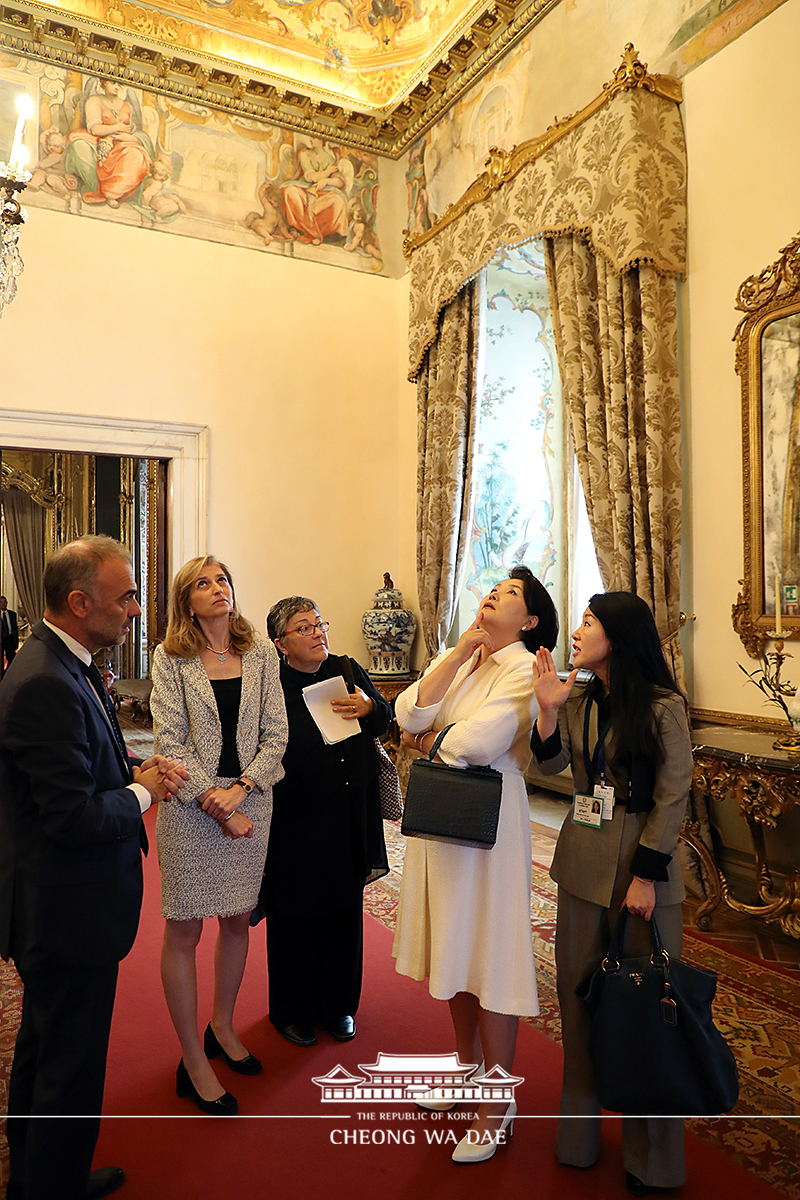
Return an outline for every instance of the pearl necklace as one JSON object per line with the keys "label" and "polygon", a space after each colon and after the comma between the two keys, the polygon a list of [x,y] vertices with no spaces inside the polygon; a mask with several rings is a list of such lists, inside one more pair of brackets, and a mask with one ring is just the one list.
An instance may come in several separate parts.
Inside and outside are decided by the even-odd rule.
{"label": "pearl necklace", "polygon": [[207,649],[217,655],[218,659],[221,664],[226,661],[226,654],[230,647],[231,643],[228,643],[222,650],[218,650],[207,643],[206,645]]}

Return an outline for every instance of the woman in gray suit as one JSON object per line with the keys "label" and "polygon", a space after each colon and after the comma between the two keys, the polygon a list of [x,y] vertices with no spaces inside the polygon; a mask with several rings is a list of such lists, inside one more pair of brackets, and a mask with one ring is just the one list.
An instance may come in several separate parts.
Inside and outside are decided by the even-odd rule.
{"label": "woman in gray suit", "polygon": [[[562,826],[550,874],[558,885],[556,965],[564,1054],[564,1069],[556,1154],[562,1164],[585,1168],[594,1164],[600,1152],[600,1111],[588,1049],[589,1019],[574,987],[603,960],[621,907],[643,918],[627,930],[627,951],[635,955],[650,953],[650,932],[645,923],[657,907],[659,932],[671,957],[679,957],[682,939],[681,903],[685,894],[678,860],[674,857],[692,778],[692,755],[685,702],[665,662],[653,616],[645,601],[627,592],[612,592],[593,596],[578,629],[573,634],[573,671],[565,682],[559,678],[548,650],[539,650],[534,666],[534,689],[540,708],[530,744],[543,772],[551,775],[571,764],[576,795],[572,815]],[[674,1188],[685,1182],[683,1127],[678,1118],[623,1117],[623,1149],[627,1188],[633,1195],[645,1195],[655,1188]],[[593,673],[589,684],[574,686],[579,668]],[[595,800],[601,800],[601,813],[592,812]]]}
{"label": "woman in gray suit", "polygon": [[[248,951],[249,915],[257,900],[266,855],[272,808],[272,785],[283,777],[281,761],[287,742],[287,724],[276,651],[238,611],[230,571],[217,559],[207,556],[191,560],[177,573],[171,588],[167,634],[153,657],[151,702],[156,747],[173,746],[173,757],[185,759],[190,773],[179,806],[155,827],[162,878],[162,914],[166,919],[162,956],[162,980],[170,1013],[181,1043],[182,1057],[177,1073],[177,1093],[210,1114],[233,1115],[239,1110],[235,1099],[221,1085],[208,1059],[220,1057],[238,1074],[255,1075],[262,1066],[245,1048],[232,1027],[233,1013]],[[202,932],[203,918],[218,917],[213,1014],[201,1041],[197,1021],[196,947]]]}

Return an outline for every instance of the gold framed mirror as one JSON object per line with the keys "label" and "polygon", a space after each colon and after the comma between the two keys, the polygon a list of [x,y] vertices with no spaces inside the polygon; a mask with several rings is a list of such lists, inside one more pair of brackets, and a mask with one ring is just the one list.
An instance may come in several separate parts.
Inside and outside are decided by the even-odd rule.
{"label": "gold framed mirror", "polygon": [[800,638],[800,234],[781,251],[779,258],[762,272],[745,280],[737,294],[737,309],[745,314],[736,330],[736,369],[741,379],[743,430],[744,568],[738,600],[732,610],[733,624],[751,657],[760,656],[767,640]]}

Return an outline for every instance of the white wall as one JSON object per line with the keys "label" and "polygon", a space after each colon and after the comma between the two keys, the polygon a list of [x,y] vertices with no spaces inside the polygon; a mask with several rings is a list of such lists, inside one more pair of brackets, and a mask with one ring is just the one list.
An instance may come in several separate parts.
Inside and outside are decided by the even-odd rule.
{"label": "white wall", "polygon": [[[695,627],[682,635],[684,644],[691,644],[693,663],[693,703],[700,708],[780,717],[779,709],[762,703],[757,689],[746,681],[736,663],[755,667],[730,624],[743,567],[741,390],[734,366],[733,334],[741,314],[734,309],[738,285],[776,260],[782,247],[800,230],[800,76],[797,70],[797,49],[800,44],[800,1],[791,0],[684,79],[684,110],[689,166],[689,275],[683,293],[684,394],[687,437],[685,529],[689,570],[684,580],[683,606],[698,616]],[[800,684],[800,650],[787,667],[789,680]]]}
{"label": "white wall", "polygon": [[21,243],[26,265],[17,298],[0,320],[0,353],[3,359],[2,406],[194,423],[209,426],[209,550],[226,560],[233,571],[242,608],[261,627],[268,606],[286,593],[301,592],[313,596],[333,623],[332,646],[367,661],[359,620],[388,569],[398,585],[413,596],[413,482],[401,481],[399,447],[415,437],[414,390],[404,383],[403,338],[406,316],[405,285],[386,278],[38,210],[23,230]]}

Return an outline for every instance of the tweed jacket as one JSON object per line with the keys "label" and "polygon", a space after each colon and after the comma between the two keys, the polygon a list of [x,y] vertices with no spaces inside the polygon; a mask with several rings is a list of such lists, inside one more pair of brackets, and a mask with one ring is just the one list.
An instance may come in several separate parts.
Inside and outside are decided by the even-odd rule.
{"label": "tweed jacket", "polygon": [[[655,883],[657,906],[678,903],[686,896],[680,868],[675,852],[691,786],[693,761],[685,704],[679,695],[666,692],[654,702],[653,715],[665,756],[656,768],[652,810],[643,812],[627,812],[625,805],[628,784],[627,769],[609,765],[606,770],[606,782],[614,785],[615,801],[612,820],[603,822],[599,829],[575,823],[568,816],[559,837],[550,873],[555,882],[577,897],[608,908],[619,871],[654,879],[647,865],[667,861],[666,879]],[[588,782],[583,757],[584,687],[577,684],[558,716],[562,751],[554,758],[539,760],[535,735],[532,743],[541,772],[552,775],[571,766],[576,792],[586,793]],[[598,739],[597,707],[593,704],[589,732],[590,751]],[[612,765],[615,751],[611,734],[606,743],[606,762]]]}
{"label": "tweed jacket", "polygon": [[[178,796],[182,803],[191,802],[217,782],[217,768],[222,747],[222,733],[215,696],[208,677],[199,657],[185,659],[168,656],[160,645],[155,652],[152,668],[153,689],[151,699],[156,752],[187,761],[190,778]],[[256,633],[253,647],[242,656],[242,687],[236,740],[241,773],[254,781],[262,792],[270,796],[272,786],[285,775],[281,763],[287,741],[288,729],[277,653],[272,643]]]}

